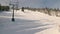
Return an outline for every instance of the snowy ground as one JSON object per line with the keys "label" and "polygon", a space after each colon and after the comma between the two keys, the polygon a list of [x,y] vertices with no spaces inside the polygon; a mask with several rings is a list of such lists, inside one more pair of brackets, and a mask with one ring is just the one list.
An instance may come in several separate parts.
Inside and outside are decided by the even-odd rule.
{"label": "snowy ground", "polygon": [[25,10],[25,13],[20,10],[16,11],[18,12],[15,11],[15,22],[13,22],[11,21],[12,15],[12,11],[8,12],[0,12],[0,34],[60,34],[59,29],[59,27],[60,17],[50,16],[46,14],[41,13],[36,11],[36,12],[28,10]]}

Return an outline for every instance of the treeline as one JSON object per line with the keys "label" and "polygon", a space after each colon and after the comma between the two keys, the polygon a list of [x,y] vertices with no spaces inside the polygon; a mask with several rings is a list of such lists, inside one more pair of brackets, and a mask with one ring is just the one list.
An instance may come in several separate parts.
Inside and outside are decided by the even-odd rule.
{"label": "treeline", "polygon": [[9,9],[9,6],[1,6],[0,4],[0,11],[9,11],[10,7]]}
{"label": "treeline", "polygon": [[52,10],[56,11],[60,10],[59,8],[46,8],[48,7],[44,8],[34,8],[28,7],[24,7],[24,9],[26,9],[35,11],[38,10],[36,11],[43,10],[49,10],[47,11]]}
{"label": "treeline", "polygon": [[[60,17],[60,9],[59,8],[48,8],[46,7],[46,8],[31,8],[31,7],[22,7],[22,9],[24,8],[24,9],[31,10],[35,12],[36,11],[50,15],[50,16],[57,16],[57,17]],[[23,11],[23,10],[22,10]]]}

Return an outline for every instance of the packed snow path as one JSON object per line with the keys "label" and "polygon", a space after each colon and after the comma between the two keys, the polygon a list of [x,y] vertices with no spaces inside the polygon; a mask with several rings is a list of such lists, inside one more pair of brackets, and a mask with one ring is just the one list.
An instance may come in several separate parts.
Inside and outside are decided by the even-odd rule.
{"label": "packed snow path", "polygon": [[[19,10],[19,11],[16,12],[15,10],[15,22],[13,22],[11,21],[12,15],[12,11],[8,12],[0,12],[0,34],[48,34],[50,33],[51,34],[53,33],[54,34],[54,33],[57,34],[59,33],[58,29],[59,30],[55,21],[54,22],[55,18],[53,17],[49,17],[49,16],[39,12],[35,12],[27,10],[25,10],[25,13]],[[48,33],[48,32],[49,32],[49,33]]]}

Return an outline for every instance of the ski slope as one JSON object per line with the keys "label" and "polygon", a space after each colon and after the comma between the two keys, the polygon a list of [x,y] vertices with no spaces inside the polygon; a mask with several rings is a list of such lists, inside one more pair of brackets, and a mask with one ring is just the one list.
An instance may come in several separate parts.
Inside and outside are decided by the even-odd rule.
{"label": "ski slope", "polygon": [[60,28],[60,22],[59,24],[60,20],[60,17],[50,16],[46,14],[41,13],[37,11],[25,10],[25,12],[23,12],[20,10],[16,11],[15,12],[15,22],[13,22],[11,21],[12,15],[12,11],[6,12],[7,11],[3,12],[0,12],[0,34],[60,34],[59,29],[60,31],[59,26]]}

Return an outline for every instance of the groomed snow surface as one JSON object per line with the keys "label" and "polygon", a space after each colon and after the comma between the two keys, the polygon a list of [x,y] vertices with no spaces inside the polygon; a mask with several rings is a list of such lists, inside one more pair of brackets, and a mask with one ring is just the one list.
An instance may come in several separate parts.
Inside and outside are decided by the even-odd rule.
{"label": "groomed snow surface", "polygon": [[7,11],[3,12],[0,12],[0,34],[60,34],[60,17],[50,16],[46,14],[41,13],[37,11],[25,10],[25,12],[23,12],[20,10],[16,11],[15,12],[15,22],[13,22],[11,21],[12,15],[12,11],[6,12]]}

